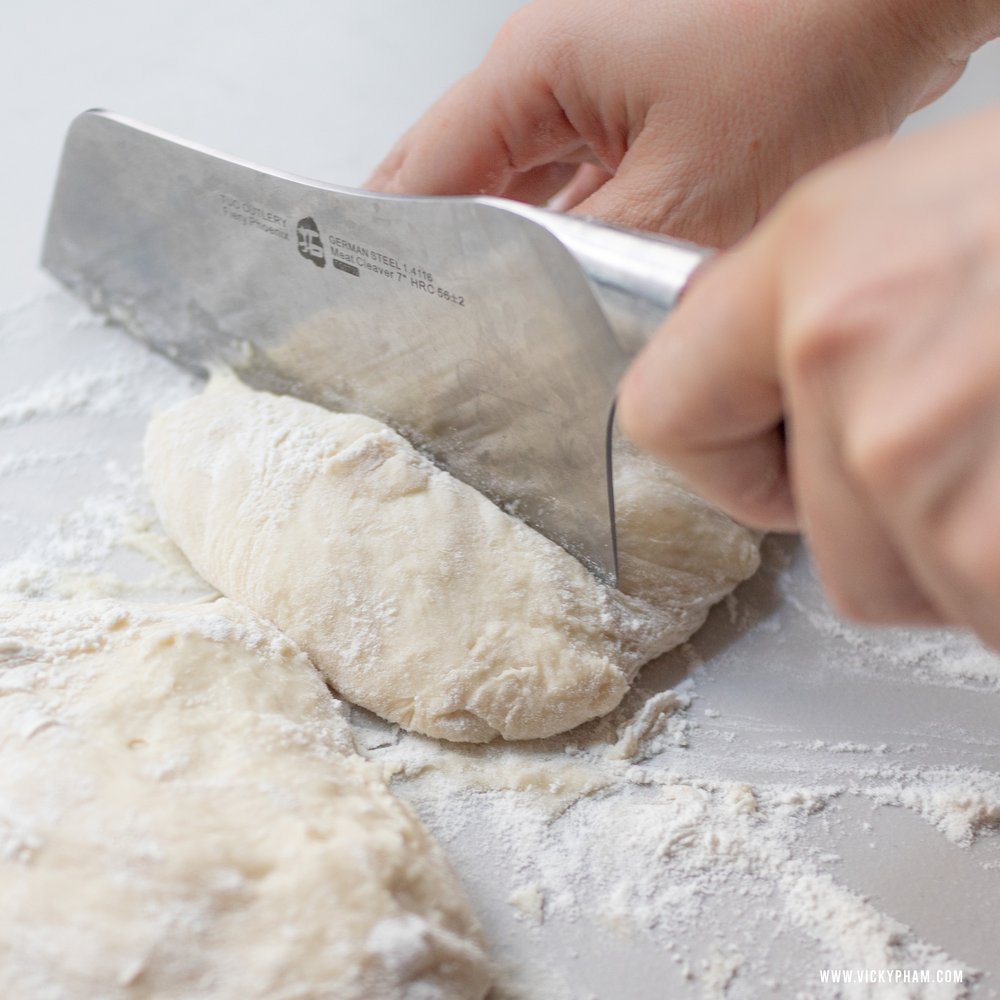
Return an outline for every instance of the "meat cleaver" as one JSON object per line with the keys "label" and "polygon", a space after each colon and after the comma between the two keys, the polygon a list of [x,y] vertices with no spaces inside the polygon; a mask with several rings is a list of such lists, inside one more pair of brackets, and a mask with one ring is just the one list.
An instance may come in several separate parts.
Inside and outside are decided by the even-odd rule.
{"label": "meat cleaver", "polygon": [[364,413],[387,422],[443,467],[555,541],[610,584],[618,578],[612,475],[613,401],[617,382],[631,358],[675,302],[706,252],[685,244],[497,198],[386,196],[305,179],[247,164],[103,111],[87,111],[74,119],[67,134],[44,245],[43,266],[98,311],[186,367],[200,371],[227,365],[253,386],[294,395],[334,409]]}

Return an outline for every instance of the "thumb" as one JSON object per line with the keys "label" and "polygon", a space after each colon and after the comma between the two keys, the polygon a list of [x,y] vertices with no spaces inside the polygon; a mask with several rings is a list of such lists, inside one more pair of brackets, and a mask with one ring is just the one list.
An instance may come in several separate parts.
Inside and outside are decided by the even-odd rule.
{"label": "thumb", "polygon": [[793,530],[795,513],[788,475],[781,422],[783,410],[777,363],[776,337],[778,328],[776,270],[771,237],[765,233],[750,237],[740,248],[716,259],[699,276],[679,304],[627,372],[620,386],[618,412],[621,429],[640,447],[668,462],[703,496],[743,522],[769,530]]}

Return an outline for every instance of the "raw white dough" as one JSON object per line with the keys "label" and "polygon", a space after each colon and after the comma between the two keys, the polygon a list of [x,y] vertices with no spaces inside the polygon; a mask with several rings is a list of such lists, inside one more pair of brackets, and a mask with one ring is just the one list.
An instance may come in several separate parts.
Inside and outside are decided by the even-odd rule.
{"label": "raw white dough", "polygon": [[219,590],[277,624],[303,647],[341,695],[410,730],[453,740],[525,739],[553,735],[615,708],[641,664],[687,638],[703,621],[710,606],[758,567],[758,537],[678,487],[647,462],[630,459],[618,480],[625,594],[600,584],[565,551],[430,463],[392,430],[365,416],[337,414],[301,401],[248,390],[233,380],[220,380],[204,394],[154,417],[146,437],[146,473],[164,526],[200,573]]}
{"label": "raw white dough", "polygon": [[182,608],[141,608],[108,601],[0,606],[0,996],[14,1000],[264,1000],[480,1000],[488,986],[488,970],[479,929],[441,852],[412,813],[389,793],[374,767],[353,753],[352,740],[324,683],[305,657],[278,631],[227,600]]}

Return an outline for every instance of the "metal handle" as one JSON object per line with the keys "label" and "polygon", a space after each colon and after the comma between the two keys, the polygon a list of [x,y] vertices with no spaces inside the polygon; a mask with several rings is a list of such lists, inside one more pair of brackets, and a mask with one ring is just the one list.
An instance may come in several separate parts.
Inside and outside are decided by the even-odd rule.
{"label": "metal handle", "polygon": [[539,224],[558,238],[579,262],[622,347],[630,354],[638,353],[656,328],[674,307],[695,270],[711,255],[711,251],[685,242],[615,226],[593,220],[505,201],[501,203],[507,211],[513,210]]}

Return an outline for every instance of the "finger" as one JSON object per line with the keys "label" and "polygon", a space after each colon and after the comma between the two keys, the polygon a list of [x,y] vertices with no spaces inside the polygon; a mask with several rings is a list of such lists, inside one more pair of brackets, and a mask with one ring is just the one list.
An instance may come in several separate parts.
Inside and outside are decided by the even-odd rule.
{"label": "finger", "polygon": [[572,180],[579,167],[576,163],[555,162],[536,167],[524,173],[516,174],[498,194],[503,197],[534,205],[545,205]]}
{"label": "finger", "polygon": [[555,211],[569,211],[575,208],[592,195],[615,175],[601,165],[590,163],[583,163],[575,172],[567,184],[550,201],[548,207]]}
{"label": "finger", "polygon": [[639,446],[668,462],[701,494],[743,522],[769,530],[794,530],[796,522],[781,431],[783,404],[777,373],[775,338],[777,323],[774,267],[768,238],[762,238],[712,263],[688,291],[678,307],[627,372],[619,391],[619,420],[623,431]]}
{"label": "finger", "polygon": [[580,138],[544,78],[530,63],[530,54],[518,54],[506,48],[503,59],[493,56],[447,91],[402,138],[365,184],[371,189],[388,192],[435,195],[464,194],[501,194],[521,174],[546,164],[573,159],[580,146]]}
{"label": "finger", "polygon": [[670,123],[658,128],[648,123],[632,145],[615,167],[613,176],[577,205],[576,212],[628,227],[667,234],[706,246],[728,248],[750,231],[758,220],[759,205],[755,199],[743,195],[743,184],[728,178],[726,164],[713,165],[710,178],[692,168],[683,151],[676,148],[673,138],[678,132]]}
{"label": "finger", "polygon": [[944,620],[927,597],[897,545],[885,509],[877,510],[845,465],[832,402],[825,397],[824,386],[806,383],[787,386],[789,410],[796,415],[789,433],[789,455],[797,509],[819,577],[834,606],[847,617],[861,623],[940,625]]}
{"label": "finger", "polygon": [[920,562],[918,568],[953,623],[973,629],[982,641],[1000,650],[1000,622],[996,613],[1000,604],[1000,534],[995,528],[997,511],[1000,506],[1000,445],[994,444],[991,448],[983,449],[976,464],[963,476],[964,486],[950,502],[936,532],[923,531],[914,544]]}
{"label": "finger", "polygon": [[587,197],[579,202],[576,208],[578,213],[631,228],[659,232],[671,232],[675,235],[695,240],[694,235],[668,228],[670,221],[682,213],[688,187],[682,177],[676,176],[669,150],[660,148],[662,142],[653,140],[648,133],[642,133],[618,164],[614,175]]}
{"label": "finger", "polygon": [[[907,349],[893,352],[888,359],[898,376],[894,387],[887,378],[876,379],[866,393],[864,379],[854,377],[853,412],[880,417],[859,425],[876,428],[865,437],[855,435],[853,468],[857,477],[894,512],[886,521],[917,582],[948,622],[971,628],[989,644],[1000,647],[1000,626],[995,609],[1000,605],[1000,534],[992,529],[1000,499],[1000,406],[996,391],[1000,369],[1000,348],[994,331],[999,299],[989,271],[982,278],[986,290],[961,284],[958,299],[949,302],[944,314],[913,295],[908,329],[923,335],[900,338]],[[938,292],[948,287],[947,276],[941,275],[935,285]]]}

